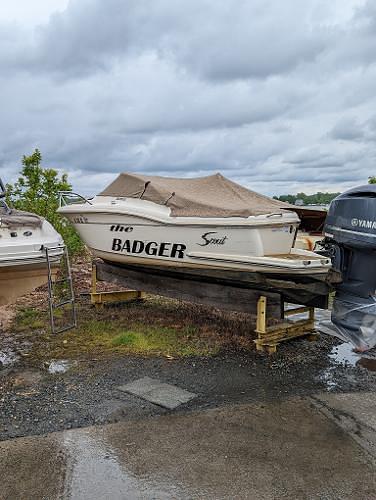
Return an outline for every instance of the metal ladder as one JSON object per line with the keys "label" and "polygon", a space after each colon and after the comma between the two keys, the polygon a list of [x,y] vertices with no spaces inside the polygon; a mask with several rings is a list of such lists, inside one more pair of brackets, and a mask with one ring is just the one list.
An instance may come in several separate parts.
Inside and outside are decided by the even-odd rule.
{"label": "metal ladder", "polygon": [[[44,247],[46,257],[48,276],[48,285],[49,307],[51,331],[54,334],[60,333],[71,329],[77,327],[77,321],[75,301],[72,278],[69,256],[66,245],[62,246],[48,247]],[[64,248],[63,249],[64,251],[62,259],[63,259],[66,272],[66,276],[53,281],[52,274],[51,258],[50,251]],[[56,327],[56,319],[54,313],[57,309],[62,308],[67,305],[70,305],[70,323],[61,327]],[[54,285],[55,286],[59,284],[68,284],[68,290],[69,294],[67,298],[55,303]]]}

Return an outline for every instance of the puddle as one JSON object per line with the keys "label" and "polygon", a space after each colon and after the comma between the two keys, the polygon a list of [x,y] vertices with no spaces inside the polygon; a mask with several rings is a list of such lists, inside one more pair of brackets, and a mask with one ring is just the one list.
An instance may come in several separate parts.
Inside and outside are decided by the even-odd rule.
{"label": "puddle", "polygon": [[334,390],[338,385],[336,378],[336,369],[340,364],[344,367],[360,367],[372,372],[376,371],[376,352],[369,352],[363,353],[355,352],[352,344],[348,343],[343,343],[333,347],[329,355],[330,360],[334,363],[332,366],[324,370],[319,376],[319,380],[324,383],[328,391]]}
{"label": "puddle", "polygon": [[47,367],[48,372],[51,374],[59,374],[67,372],[74,364],[74,363],[68,360],[52,360]]}
{"label": "puddle", "polygon": [[328,357],[336,363],[336,364],[340,364],[354,367],[359,366],[366,369],[370,371],[376,371],[376,353],[364,353],[354,352],[352,344],[348,343],[343,343],[333,348]]}
{"label": "puddle", "polygon": [[359,353],[354,352],[352,344],[348,343],[344,343],[333,347],[328,357],[336,363],[344,365],[356,366],[357,362],[359,361],[360,357]]}
{"label": "puddle", "polygon": [[[128,469],[126,462],[122,463],[112,449],[104,444],[101,439],[88,433],[65,434],[64,439],[65,454],[70,462],[67,472],[64,496],[81,500],[92,498],[126,498],[138,500],[149,498],[179,498],[170,495],[172,485],[167,484],[165,488],[160,488],[158,484],[153,484],[150,477],[139,477]],[[126,492],[126,496],[122,496],[120,492]],[[127,453],[127,447],[124,452]]]}
{"label": "puddle", "polygon": [[5,367],[14,364],[19,358],[15,352],[11,349],[9,348],[5,348],[0,351],[0,367],[3,366]]}

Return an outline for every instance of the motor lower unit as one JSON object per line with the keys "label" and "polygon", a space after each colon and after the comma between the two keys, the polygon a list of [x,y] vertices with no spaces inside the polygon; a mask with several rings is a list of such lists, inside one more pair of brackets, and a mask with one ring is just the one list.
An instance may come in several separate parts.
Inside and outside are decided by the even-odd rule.
{"label": "motor lower unit", "polygon": [[333,200],[329,209],[324,231],[325,237],[323,244],[325,254],[331,257],[333,270],[339,272],[341,277],[341,282],[335,285],[336,292],[332,312],[332,321],[339,331],[344,336],[360,349],[368,349],[376,345],[376,185],[371,184],[352,189],[342,194]]}

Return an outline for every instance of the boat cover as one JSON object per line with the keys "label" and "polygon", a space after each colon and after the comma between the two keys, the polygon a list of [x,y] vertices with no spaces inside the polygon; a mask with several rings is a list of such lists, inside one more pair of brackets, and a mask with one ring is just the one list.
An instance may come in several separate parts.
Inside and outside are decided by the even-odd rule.
{"label": "boat cover", "polygon": [[137,198],[168,206],[171,210],[171,215],[177,217],[245,217],[274,213],[280,213],[286,210],[293,210],[298,213],[304,210],[289,204],[273,199],[250,190],[226,178],[219,173],[205,177],[185,179],[125,173],[121,173],[99,196],[128,197]]}
{"label": "boat cover", "polygon": [[41,228],[44,220],[43,218],[35,214],[14,209],[12,209],[8,212],[5,207],[0,207],[0,224],[6,225],[10,228],[24,227]]}

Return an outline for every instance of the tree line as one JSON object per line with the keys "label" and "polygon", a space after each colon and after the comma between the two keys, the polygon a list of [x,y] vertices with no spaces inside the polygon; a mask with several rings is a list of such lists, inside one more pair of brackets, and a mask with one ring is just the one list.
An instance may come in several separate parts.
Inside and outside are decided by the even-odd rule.
{"label": "tree line", "polygon": [[339,192],[331,193],[318,192],[314,194],[310,195],[305,194],[303,191],[294,195],[292,194],[277,196],[273,197],[275,199],[293,204],[298,200],[302,200],[303,205],[328,205],[334,198],[340,194]]}
{"label": "tree line", "polygon": [[[340,194],[340,192],[326,193],[322,192],[318,192],[309,196],[303,192],[299,192],[301,193],[276,196],[272,197],[277,200],[287,202],[293,204],[298,200],[302,200],[304,205],[328,205],[336,197]],[[376,184],[376,176],[371,176],[367,179],[369,184]]]}

